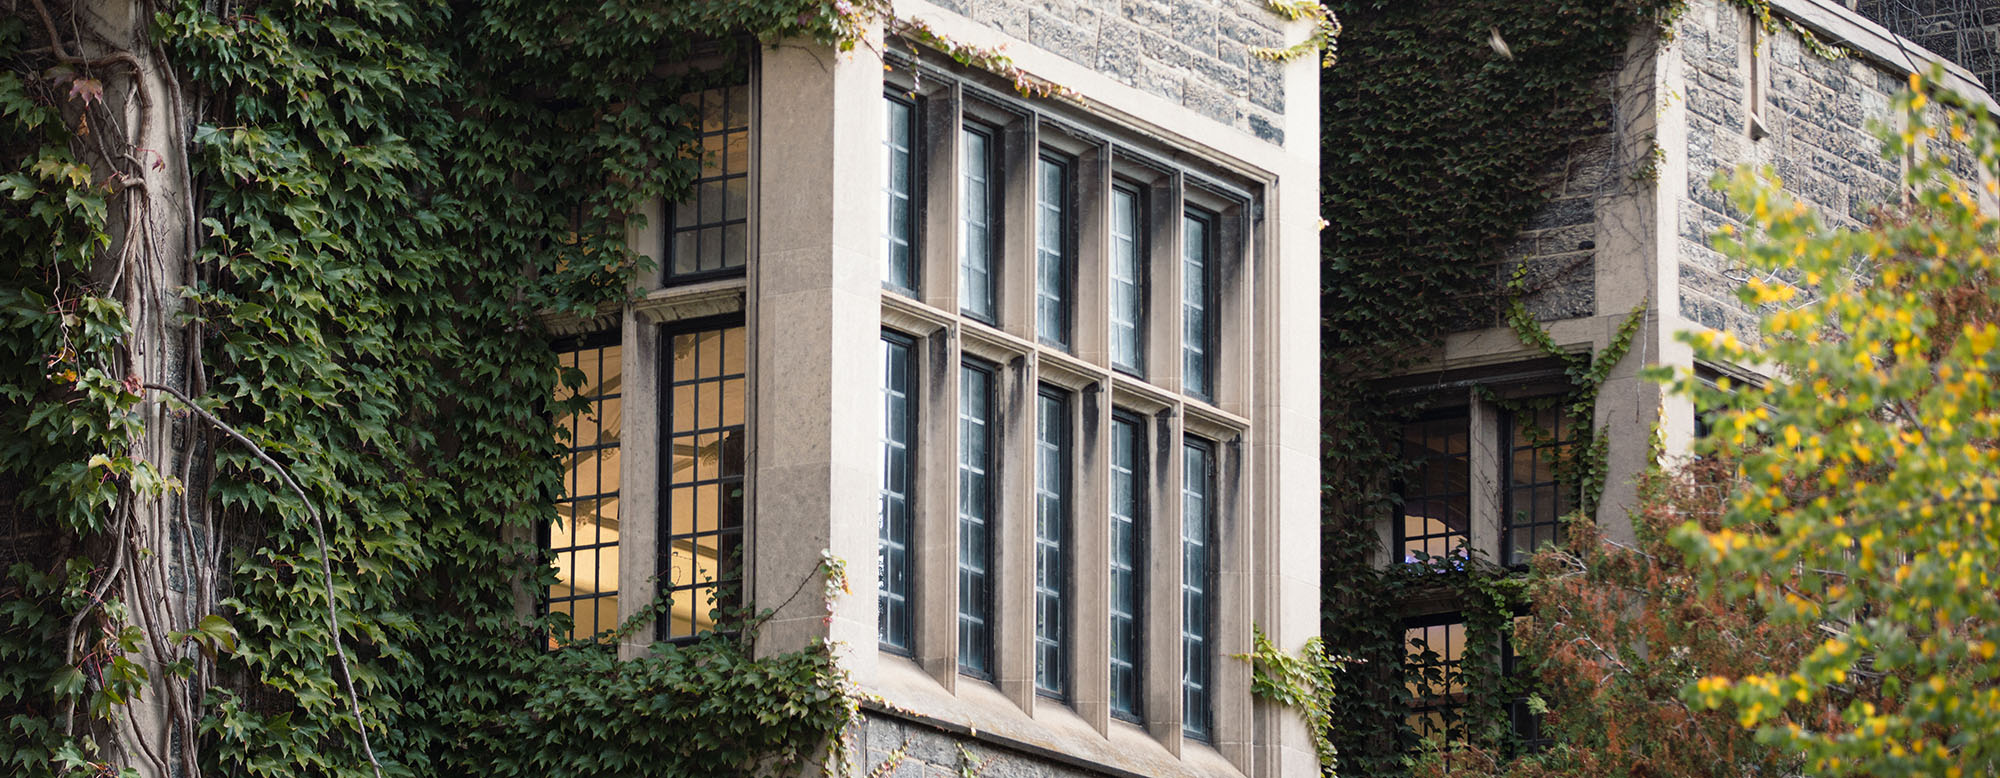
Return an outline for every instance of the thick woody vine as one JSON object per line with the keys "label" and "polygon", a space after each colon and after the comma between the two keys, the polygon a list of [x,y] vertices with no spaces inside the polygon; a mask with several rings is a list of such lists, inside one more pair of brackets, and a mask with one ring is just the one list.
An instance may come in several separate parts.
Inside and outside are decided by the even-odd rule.
{"label": "thick woody vine", "polygon": [[[652,199],[681,200],[698,168],[685,93],[739,78],[747,47],[803,38],[849,50],[888,16],[878,1],[714,0],[636,5],[536,0],[338,5],[148,0],[130,8],[81,0],[0,0],[0,389],[0,720],[9,774],[317,776],[703,774],[793,771],[800,762],[845,763],[856,698],[825,647],[757,658],[747,650],[759,616],[731,614],[742,629],[624,661],[593,644],[547,650],[563,616],[520,620],[514,603],[554,580],[533,539],[560,487],[548,402],[558,373],[536,320],[540,311],[591,312],[620,300],[645,264],[625,246],[627,216]],[[1060,92],[987,53],[890,17],[888,31],[1044,95]],[[837,597],[845,574],[832,559],[809,576]],[[637,631],[665,605],[652,602],[613,634]],[[685,70],[697,47],[722,68]]]}

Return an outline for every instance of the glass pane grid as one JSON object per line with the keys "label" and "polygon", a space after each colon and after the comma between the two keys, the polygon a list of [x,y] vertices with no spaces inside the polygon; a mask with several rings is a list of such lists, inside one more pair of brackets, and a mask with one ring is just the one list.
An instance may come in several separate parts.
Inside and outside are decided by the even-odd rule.
{"label": "glass pane grid", "polygon": [[878,637],[883,646],[906,652],[911,649],[910,572],[911,513],[910,508],[913,467],[910,448],[914,424],[914,406],[911,398],[912,376],[909,342],[897,336],[884,336],[885,373],[883,386],[884,428],[882,436],[884,481],[881,491],[878,572]]}
{"label": "glass pane grid", "polygon": [[1067,691],[1065,640],[1067,572],[1063,541],[1066,536],[1068,468],[1068,404],[1065,395],[1045,387],[1038,396],[1036,455],[1035,610],[1036,687],[1039,692],[1062,697]]}
{"label": "glass pane grid", "polygon": [[668,263],[663,272],[668,280],[701,276],[744,267],[747,252],[747,214],[749,202],[749,91],[747,85],[731,85],[688,94],[682,100],[699,115],[699,134],[686,151],[701,158],[701,166],[686,200],[674,204],[668,238]]}
{"label": "glass pane grid", "polygon": [[1211,659],[1208,643],[1213,617],[1209,597],[1212,575],[1213,507],[1211,497],[1214,473],[1212,450],[1207,443],[1190,440],[1184,446],[1182,498],[1182,568],[1183,728],[1188,735],[1202,739],[1209,737],[1211,725]]}
{"label": "glass pane grid", "polygon": [[961,132],[960,216],[959,259],[961,310],[965,314],[989,323],[995,320],[994,262],[997,240],[997,196],[993,172],[995,164],[995,146],[990,133],[967,125]]}
{"label": "glass pane grid", "polygon": [[1508,565],[1524,564],[1540,545],[1562,542],[1561,516],[1575,508],[1575,487],[1560,482],[1556,474],[1556,467],[1571,437],[1568,418],[1558,407],[1512,413],[1508,431],[1508,455],[1505,465],[1507,472],[1504,510],[1505,526],[1503,549]]}
{"label": "glass pane grid", "polygon": [[888,131],[884,137],[885,159],[884,195],[885,201],[885,283],[894,289],[914,291],[917,285],[914,256],[915,228],[914,202],[915,130],[915,105],[891,95],[886,101]]}
{"label": "glass pane grid", "polygon": [[1114,368],[1137,375],[1143,374],[1145,265],[1143,255],[1140,197],[1136,191],[1119,187],[1112,189],[1111,250],[1111,268],[1112,294],[1110,311],[1111,333],[1111,357]]}
{"label": "glass pane grid", "polygon": [[1130,720],[1140,721],[1142,684],[1140,667],[1142,658],[1140,593],[1144,584],[1142,556],[1145,477],[1142,455],[1144,448],[1139,422],[1126,418],[1114,418],[1111,437],[1110,582],[1110,636],[1109,659],[1110,705],[1112,714]]}
{"label": "glass pane grid", "polygon": [[1404,426],[1402,438],[1402,457],[1408,468],[1404,475],[1402,491],[1403,511],[1396,524],[1403,563],[1414,563],[1427,556],[1433,559],[1465,555],[1469,534],[1469,416],[1462,411],[1443,417],[1419,421]]}
{"label": "glass pane grid", "polygon": [[1407,689],[1410,695],[1410,717],[1406,720],[1416,739],[1413,750],[1430,741],[1455,742],[1464,740],[1461,711],[1467,696],[1461,667],[1465,641],[1465,623],[1454,616],[1413,621],[1406,625],[1405,637]]}
{"label": "glass pane grid", "polygon": [[1210,352],[1212,335],[1209,317],[1211,289],[1211,217],[1190,211],[1183,219],[1183,383],[1187,394],[1205,400],[1212,399],[1212,370]]}
{"label": "glass pane grid", "polygon": [[668,448],[660,586],[673,600],[669,616],[659,624],[659,638],[672,640],[716,629],[716,610],[736,607],[741,601],[741,550],[744,510],[744,405],[746,348],[743,328],[739,326],[672,335],[666,369]]}
{"label": "glass pane grid", "polygon": [[958,572],[959,580],[958,627],[960,671],[987,679],[992,673],[991,596],[988,577],[991,559],[989,520],[992,507],[992,447],[991,414],[992,372],[980,366],[968,364],[961,366],[959,423],[960,427],[959,476],[960,480]]}
{"label": "glass pane grid", "polygon": [[1038,161],[1036,244],[1036,308],[1038,337],[1044,342],[1066,349],[1070,341],[1069,324],[1069,285],[1074,259],[1071,255],[1069,214],[1070,182],[1069,166],[1063,161],[1043,156]]}
{"label": "glass pane grid", "polygon": [[582,371],[585,382],[571,394],[565,386],[557,386],[558,399],[584,399],[588,407],[557,419],[558,437],[565,450],[564,491],[556,503],[557,517],[547,529],[547,544],[556,566],[558,582],[546,593],[546,610],[570,615],[572,626],[567,640],[587,640],[616,628],[618,616],[619,530],[617,511],[619,498],[618,476],[622,396],[621,348],[618,344],[562,350],[557,354],[560,368]]}

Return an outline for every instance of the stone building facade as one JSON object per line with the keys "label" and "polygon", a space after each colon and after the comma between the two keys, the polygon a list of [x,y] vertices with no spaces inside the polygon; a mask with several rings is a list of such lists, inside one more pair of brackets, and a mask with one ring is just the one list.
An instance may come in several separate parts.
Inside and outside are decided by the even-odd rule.
{"label": "stone building facade", "polygon": [[[1601,90],[1611,119],[1608,132],[1579,139],[1546,173],[1548,200],[1515,241],[1505,273],[1526,264],[1527,305],[1563,349],[1603,351],[1629,313],[1643,306],[1644,318],[1626,358],[1613,369],[1596,403],[1595,426],[1609,437],[1608,483],[1596,518],[1610,540],[1632,540],[1628,519],[1656,429],[1670,452],[1686,452],[1696,432],[1696,412],[1638,375],[1642,366],[1665,365],[1755,380],[1755,366],[1697,364],[1676,334],[1713,329],[1757,338],[1758,312],[1739,302],[1734,290],[1749,279],[1745,271],[1709,247],[1710,236],[1725,225],[1742,226],[1710,180],[1743,164],[1773,169],[1788,190],[1839,225],[1861,225],[1874,204],[1895,199],[1900,163],[1882,159],[1872,125],[1889,119],[1890,99],[1911,74],[1941,64],[1948,88],[1996,107],[1973,73],[1833,0],[1772,0],[1777,30],[1765,30],[1738,3],[1693,0],[1664,40],[1640,39]],[[1429,362],[1391,380],[1433,408],[1406,429],[1404,454],[1422,472],[1446,470],[1437,480],[1450,488],[1405,490],[1405,515],[1378,522],[1382,565],[1399,564],[1419,553],[1466,552],[1505,564],[1522,562],[1523,546],[1552,539],[1550,524],[1566,503],[1546,497],[1548,457],[1522,429],[1535,423],[1495,402],[1548,396],[1566,390],[1559,366],[1522,342],[1508,327],[1480,324],[1452,334]],[[1407,636],[1450,659],[1463,647],[1463,622],[1451,601],[1410,602]],[[1799,30],[1847,54],[1834,60],[1817,54]]]}
{"label": "stone building facade", "polygon": [[[1254,628],[1293,651],[1318,632],[1318,60],[1271,63],[1248,50],[1304,40],[1312,31],[1245,0],[898,0],[893,11],[959,44],[1002,52],[1030,77],[1066,87],[1076,98],[1024,98],[1003,79],[893,37],[843,53],[799,41],[758,48],[744,81],[688,96],[701,118],[705,162],[692,201],[653,211],[629,241],[659,265],[621,309],[551,323],[562,363],[582,371],[592,411],[572,417],[571,478],[549,543],[561,582],[544,601],[573,617],[580,638],[599,633],[667,590],[675,600],[656,628],[620,644],[626,657],[716,627],[709,610],[747,601],[776,611],[757,633],[760,653],[829,641],[866,699],[853,774],[942,776],[976,764],[980,775],[1315,776],[1314,742],[1296,713],[1252,698],[1246,661]],[[851,590],[830,599],[795,595],[827,558],[846,562]]]}

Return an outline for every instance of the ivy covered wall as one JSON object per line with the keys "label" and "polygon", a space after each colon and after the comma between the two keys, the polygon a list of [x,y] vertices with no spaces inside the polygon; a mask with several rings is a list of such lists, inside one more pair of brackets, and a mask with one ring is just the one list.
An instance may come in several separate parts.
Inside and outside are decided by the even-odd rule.
{"label": "ivy covered wall", "polygon": [[746,773],[821,759],[854,706],[823,647],[753,660],[744,641],[717,637],[622,663],[595,646],[548,651],[551,616],[522,622],[516,604],[553,580],[533,541],[560,486],[548,405],[559,375],[537,319],[539,311],[585,312],[620,299],[641,262],[626,248],[627,215],[652,198],[681,199],[699,162],[680,150],[694,134],[679,95],[727,74],[675,68],[698,46],[728,50],[781,39],[829,51],[850,44],[870,4],[745,0],[636,5],[559,2],[361,3],[13,3],[0,19],[0,219],[0,308],[1,546],[10,565],[0,589],[0,762],[10,774],[555,775]]}

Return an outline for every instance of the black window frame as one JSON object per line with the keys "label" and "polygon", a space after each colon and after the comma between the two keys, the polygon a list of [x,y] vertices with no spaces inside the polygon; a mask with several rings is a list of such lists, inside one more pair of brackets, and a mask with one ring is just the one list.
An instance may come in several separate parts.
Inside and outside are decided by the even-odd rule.
{"label": "black window frame", "polygon": [[[1443,542],[1445,554],[1429,554],[1433,560],[1452,558],[1469,558],[1472,547],[1471,529],[1473,525],[1472,500],[1471,451],[1473,441],[1470,406],[1454,406],[1430,410],[1403,424],[1397,438],[1399,460],[1407,467],[1418,471],[1414,480],[1407,469],[1397,480],[1391,518],[1393,564],[1417,564],[1408,546],[1413,542]],[[1453,458],[1449,453],[1444,457],[1429,456],[1420,464],[1412,462],[1407,430],[1413,426],[1441,425],[1447,423],[1454,425],[1464,448],[1456,456],[1463,488],[1459,491],[1410,493],[1414,481],[1428,481],[1431,474],[1429,469],[1436,461]],[[1430,533],[1414,536],[1407,533],[1408,509],[1411,500],[1443,501],[1455,498],[1459,501],[1464,528],[1458,532]],[[1451,549],[1449,541],[1454,536],[1459,538],[1457,550]]]}
{"label": "black window frame", "polygon": [[[1181,558],[1182,568],[1182,614],[1181,635],[1183,664],[1182,729],[1185,736],[1203,742],[1214,742],[1214,650],[1218,548],[1220,514],[1216,492],[1219,481],[1219,448],[1214,441],[1189,435],[1183,437]],[[1198,450],[1203,453],[1204,464],[1199,475],[1204,521],[1196,539],[1189,535],[1189,512],[1187,508],[1191,483],[1197,480],[1189,477],[1188,453]],[[1189,561],[1199,557],[1202,567],[1199,584],[1190,584]],[[1190,542],[1199,539],[1200,549],[1191,553]],[[1190,631],[1193,625],[1199,625],[1199,631]],[[1190,606],[1191,597],[1200,601]]]}
{"label": "black window frame", "polygon": [[[1418,753],[1432,730],[1419,728],[1412,722],[1436,712],[1446,744],[1465,738],[1464,710],[1472,692],[1465,682],[1464,651],[1470,636],[1470,626],[1461,612],[1453,611],[1409,617],[1403,620],[1401,652],[1404,658],[1403,672],[1409,684],[1422,683],[1422,687],[1406,703],[1410,714],[1404,724],[1411,737],[1407,750]],[[1410,631],[1445,626],[1447,641],[1442,651],[1425,637],[1424,651],[1439,656],[1435,662],[1412,663]],[[1459,659],[1450,659],[1449,628],[1452,624],[1460,627]],[[1427,678],[1418,678],[1415,674],[1432,667],[1438,668],[1436,683]],[[1450,690],[1454,681],[1462,688],[1456,692]]]}
{"label": "black window frame", "polygon": [[[621,377],[623,347],[621,331],[612,329],[556,339],[550,342],[550,351],[558,356],[559,367],[567,367],[562,355],[594,351],[599,355],[599,386],[602,387],[603,350],[612,347],[619,348]],[[575,544],[559,548],[553,546],[552,522],[539,522],[537,529],[537,545],[551,567],[555,567],[559,554],[596,551],[595,563],[601,566],[603,550],[609,549],[623,561],[621,541],[602,542],[600,524],[599,541],[591,544]],[[554,597],[545,589],[541,591],[537,604],[539,612],[545,615],[553,613],[557,603],[570,603],[620,597],[620,591],[615,585],[609,592],[600,588],[590,595]],[[619,619],[614,618],[613,623],[600,629],[594,629],[592,639],[588,642],[575,639],[575,610],[571,607],[572,629],[568,640],[557,638],[551,633],[548,648],[553,649],[566,645],[610,645],[601,638],[619,626]],[[594,443],[585,448],[574,445],[576,438],[562,444],[567,456],[587,450],[594,452],[622,448],[624,443],[621,427],[617,443],[609,445]],[[602,440],[602,401],[613,399],[624,400],[622,386],[616,394],[601,394],[590,396],[599,424],[598,440]],[[607,493],[602,490],[603,476],[601,465],[597,477],[598,491],[588,495],[587,499],[600,500],[606,497],[617,498],[622,488]],[[557,498],[555,509],[560,518],[560,505],[587,498],[582,495],[570,494],[567,474],[563,496]]]}
{"label": "black window frame", "polygon": [[[996,483],[1001,458],[995,455],[998,442],[997,423],[998,367],[990,363],[970,357],[961,360],[959,396],[957,415],[960,431],[957,474],[960,480],[960,501],[956,519],[959,523],[959,546],[955,554],[960,591],[957,607],[958,673],[985,680],[994,680],[995,615],[992,580],[998,504]],[[968,571],[967,564],[969,527],[966,509],[974,498],[967,495],[966,428],[966,395],[968,379],[976,375],[985,389],[985,416],[980,420],[984,457],[985,494],[978,501],[985,515],[978,520],[978,528],[984,539],[982,565],[978,571]],[[972,623],[981,631],[978,635],[968,634]],[[968,607],[977,608],[980,613],[968,613]],[[979,661],[968,662],[975,655]]]}
{"label": "black window frame", "polygon": [[[957,217],[960,240],[957,250],[959,314],[988,325],[998,326],[1005,295],[1003,281],[1005,216],[1003,167],[1005,148],[1001,129],[971,120],[961,121],[959,128],[960,166],[957,176],[960,198]],[[977,135],[983,139],[986,152],[983,168],[986,210],[984,214],[986,235],[984,246],[987,268],[984,301],[988,309],[983,312],[968,306],[970,283],[968,264],[971,241],[969,211],[971,199],[965,195],[974,186],[967,173],[974,168],[968,162],[966,135]]]}
{"label": "black window frame", "polygon": [[[1108,513],[1110,578],[1108,592],[1109,635],[1107,645],[1109,693],[1107,699],[1112,717],[1143,724],[1145,709],[1145,663],[1147,558],[1150,481],[1146,418],[1121,409],[1114,412],[1108,459],[1111,474],[1108,482],[1111,504]],[[1118,478],[1121,467],[1118,457],[1121,428],[1129,430],[1132,437],[1125,446],[1131,459],[1121,468],[1129,472],[1131,506],[1125,509],[1120,503]],[[1125,588],[1130,603],[1120,603],[1118,578],[1122,571],[1129,579]],[[1129,700],[1121,698],[1120,679],[1121,669],[1130,676]],[[1120,657],[1121,619],[1126,633],[1123,642],[1130,656]],[[1121,561],[1120,524],[1128,525],[1129,532],[1121,544],[1125,554]]]}
{"label": "black window frame", "polygon": [[[1108,257],[1111,294],[1108,317],[1110,321],[1110,366],[1115,370],[1143,379],[1147,371],[1148,321],[1150,308],[1148,203],[1147,188],[1121,179],[1115,179],[1107,197],[1111,203],[1110,218],[1111,250]],[[1121,284],[1118,277],[1119,249],[1118,225],[1116,215],[1116,200],[1121,194],[1131,196],[1133,223],[1130,236],[1134,263],[1132,284],[1136,290],[1132,324],[1134,344],[1131,362],[1121,362],[1118,339],[1120,325],[1116,318]]]}
{"label": "black window frame", "polygon": [[[882,281],[884,288],[914,298],[921,294],[922,280],[922,201],[925,163],[922,112],[922,99],[906,92],[891,90],[885,93],[885,104],[901,105],[907,112],[906,127],[909,146],[901,151],[907,156],[905,191],[898,193],[892,189],[894,164],[890,161],[884,177],[885,210],[884,223],[885,272]],[[901,241],[906,248],[908,284],[898,283],[892,242]],[[895,202],[899,196],[906,211],[907,235],[897,235],[892,232]],[[892,130],[884,134],[884,149],[890,156],[898,152],[892,142],[894,121],[893,116],[884,116]]]}
{"label": "black window frame", "polygon": [[[1075,337],[1076,282],[1078,269],[1076,158],[1046,147],[1038,153],[1032,170],[1036,186],[1033,290],[1035,335],[1037,342],[1067,352],[1072,350]],[[1055,259],[1057,266],[1053,275],[1054,290],[1044,286],[1051,278],[1045,265],[1049,247],[1044,242],[1045,225],[1052,207],[1055,211]],[[1054,167],[1060,190],[1053,199],[1048,196],[1043,166]],[[1053,301],[1055,321],[1052,328],[1044,310],[1045,299]]]}
{"label": "black window frame", "polygon": [[[884,433],[882,437],[884,477],[878,533],[878,645],[885,651],[914,656],[916,631],[913,627],[917,594],[911,559],[914,549],[917,437],[920,414],[916,363],[918,340],[894,330],[884,330]],[[895,423],[892,381],[896,378],[896,368],[890,360],[893,348],[903,349],[903,396],[902,441],[894,440]],[[903,449],[902,494],[896,494],[892,487],[896,480],[891,447],[900,443]],[[894,499],[903,501],[900,518],[891,512]],[[901,569],[895,569],[893,551],[900,551]],[[901,624],[901,634],[892,634],[891,623]],[[896,536],[903,538],[898,549]],[[899,619],[890,618],[899,612]]]}
{"label": "black window frame", "polygon": [[[756,206],[751,173],[755,166],[755,103],[747,67],[738,65],[742,78],[708,85],[689,94],[698,96],[720,89],[724,116],[721,129],[711,131],[699,123],[706,103],[697,106],[697,137],[690,142],[698,154],[703,153],[708,138],[721,136],[723,145],[721,173],[710,176],[699,169],[687,192],[696,210],[694,224],[682,224],[680,208],[684,201],[664,203],[664,223],[660,286],[675,286],[747,275],[752,237],[749,218]],[[719,268],[701,269],[698,248],[695,271],[681,272],[676,271],[678,257],[677,238],[682,233],[695,232],[698,247],[703,231],[718,228],[724,241]],[[711,222],[701,216],[703,184],[720,182],[723,189],[723,219]],[[729,135],[741,131],[746,148],[744,170],[731,173],[727,167]],[[729,266],[727,234],[731,226],[742,226],[743,262]],[[742,217],[728,216],[728,185],[735,180],[743,181],[744,209]],[[731,126],[727,120],[731,90],[742,90],[744,106],[741,126]]]}
{"label": "black window frame", "polygon": [[[1216,361],[1219,354],[1217,320],[1219,298],[1218,287],[1222,214],[1190,203],[1182,209],[1182,254],[1180,258],[1182,273],[1181,303],[1182,307],[1181,350],[1182,394],[1213,404],[1216,397]],[[1203,284],[1199,295],[1203,326],[1198,339],[1201,358],[1201,371],[1190,371],[1189,364],[1188,310],[1191,303],[1188,287],[1189,246],[1199,245],[1202,253],[1200,278]],[[1187,235],[1187,224],[1191,221],[1202,223],[1203,235],[1201,241],[1189,241]]]}
{"label": "black window frame", "polygon": [[1067,550],[1074,510],[1073,475],[1072,394],[1058,387],[1043,383],[1036,391],[1036,498],[1034,606],[1035,689],[1038,695],[1066,701],[1070,693],[1071,614],[1073,610],[1070,555]]}
{"label": "black window frame", "polygon": [[[742,314],[726,314],[658,325],[660,346],[658,407],[660,449],[663,453],[658,462],[658,545],[656,561],[660,591],[670,599],[676,592],[713,588],[717,628],[723,627],[729,611],[743,608],[747,603],[747,583],[743,575],[748,560],[742,557],[748,537],[748,423],[750,401],[748,379],[750,368],[748,327]],[[677,360],[672,350],[675,337],[706,332],[724,333],[731,329],[743,329],[745,354],[742,373],[719,373],[678,382],[673,371]],[[674,480],[674,439],[681,434],[695,435],[697,441],[705,434],[724,435],[733,429],[742,443],[743,459],[736,474],[707,479],[694,478],[682,485]],[[743,381],[742,421],[734,425],[724,424],[714,427],[696,427],[686,434],[675,430],[674,391],[681,385],[696,386],[697,417],[701,416],[699,383],[717,383],[717,402],[724,402],[727,381]],[[673,543],[676,538],[706,536],[734,536],[737,558],[732,562],[722,557],[718,546],[718,574],[711,586],[675,584],[671,579]],[[723,499],[730,484],[737,486],[737,517],[734,527],[725,527],[721,511],[726,502],[719,503],[715,530],[674,533],[673,492],[679,486],[693,488],[698,495],[702,485],[715,485],[718,499]],[[655,622],[655,641],[671,643],[689,643],[707,633],[698,630],[686,635],[673,634],[673,617],[670,610]],[[727,452],[719,438],[717,468],[723,467]],[[735,634],[733,629],[716,629],[720,634]],[[725,352],[720,358],[726,366],[729,359]]]}
{"label": "black window frame", "polygon": [[[1545,415],[1555,422],[1553,439],[1540,443],[1521,440],[1519,420],[1522,410],[1508,410],[1501,415],[1501,473],[1500,557],[1506,567],[1518,569],[1526,567],[1531,556],[1544,540],[1560,545],[1567,537],[1562,517],[1578,507],[1580,496],[1577,486],[1561,479],[1561,459],[1568,447],[1576,444],[1574,426],[1567,413],[1567,403],[1562,397],[1542,400],[1550,405],[1545,408],[1527,407],[1538,419]],[[1526,452],[1534,461],[1533,468],[1539,470],[1545,455],[1549,476],[1545,481],[1531,473],[1529,481],[1516,485],[1516,458]],[[1540,494],[1544,490],[1551,492],[1550,510],[1544,515],[1534,515],[1542,506]],[[1524,491],[1529,493],[1527,511],[1517,510],[1517,494]],[[1526,548],[1517,548],[1516,533],[1526,531],[1528,538]],[[1543,539],[1542,530],[1547,530],[1548,537]],[[1527,520],[1516,520],[1525,514]]]}

